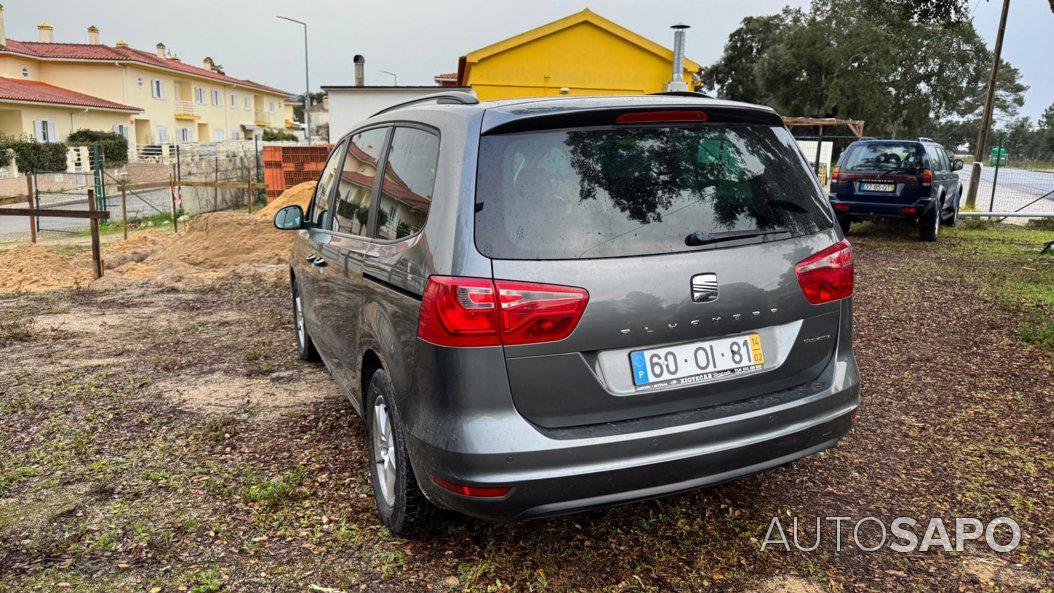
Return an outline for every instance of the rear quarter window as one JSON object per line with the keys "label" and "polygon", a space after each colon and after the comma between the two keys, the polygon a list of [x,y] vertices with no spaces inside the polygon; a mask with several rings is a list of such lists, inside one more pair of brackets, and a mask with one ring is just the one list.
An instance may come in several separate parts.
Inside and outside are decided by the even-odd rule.
{"label": "rear quarter window", "polygon": [[711,233],[762,231],[787,231],[793,236],[811,234],[832,226],[825,198],[789,132],[783,127],[736,123],[545,130],[484,136],[481,142],[477,181],[476,245],[483,255],[500,259],[579,259],[671,253],[698,249],[685,244],[688,236],[698,232]]}

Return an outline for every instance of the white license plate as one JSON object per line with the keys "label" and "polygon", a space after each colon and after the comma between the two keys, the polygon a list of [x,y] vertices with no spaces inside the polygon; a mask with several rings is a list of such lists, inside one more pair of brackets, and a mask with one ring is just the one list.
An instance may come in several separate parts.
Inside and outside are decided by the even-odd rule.
{"label": "white license plate", "polygon": [[891,192],[895,191],[895,184],[860,182],[860,191]]}
{"label": "white license plate", "polygon": [[755,333],[740,336],[647,350],[634,351],[630,353],[630,363],[635,385],[639,386],[656,384],[705,382],[730,374],[759,369],[765,363],[760,335]]}

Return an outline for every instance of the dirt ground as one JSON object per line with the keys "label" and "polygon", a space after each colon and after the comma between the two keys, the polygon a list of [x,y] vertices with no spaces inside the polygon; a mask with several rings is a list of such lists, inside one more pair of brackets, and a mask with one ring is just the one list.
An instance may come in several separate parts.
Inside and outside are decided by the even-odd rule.
{"label": "dirt ground", "polygon": [[[376,521],[364,447],[364,427],[323,368],[296,359],[286,285],[280,275],[248,270],[221,273],[203,285],[119,283],[0,297],[0,591],[168,592],[547,591],[1050,591],[1054,583],[1054,352],[1024,340],[1023,324],[1054,311],[1043,291],[1028,306],[1006,302],[993,293],[992,275],[1010,265],[1040,269],[1054,259],[1025,254],[1035,241],[998,235],[998,249],[963,230],[935,244],[923,244],[895,229],[867,227],[850,237],[856,249],[855,345],[864,383],[858,423],[838,448],[770,472],[697,492],[595,512],[517,524],[491,524],[453,517],[430,536],[407,539],[391,536]],[[924,524],[931,517],[1013,518],[1025,531],[1019,548],[1002,555],[972,544],[963,552],[866,553],[825,540],[814,553],[760,547],[773,516],[811,520],[818,517],[912,517]]]}

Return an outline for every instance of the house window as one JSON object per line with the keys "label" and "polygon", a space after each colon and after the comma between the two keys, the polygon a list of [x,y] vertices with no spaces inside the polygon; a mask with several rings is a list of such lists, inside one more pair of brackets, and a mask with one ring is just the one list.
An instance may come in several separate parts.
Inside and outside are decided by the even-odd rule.
{"label": "house window", "polygon": [[241,140],[242,138],[241,132],[236,130],[232,130],[231,133],[231,140]]}
{"label": "house window", "polygon": [[251,109],[251,97],[245,97],[244,100],[244,109],[249,110]]}
{"label": "house window", "polygon": [[58,137],[56,127],[56,121],[49,119],[47,120],[34,120],[34,134],[37,142],[54,142],[58,141]]}
{"label": "house window", "polygon": [[220,142],[225,141],[225,131],[222,129],[218,129],[213,131],[213,141]]}
{"label": "house window", "polygon": [[178,130],[178,141],[182,143],[193,142],[193,137],[191,128],[187,127],[179,127]]}
{"label": "house window", "polygon": [[237,108],[237,95],[235,92],[231,92],[230,95],[230,106],[233,108]]}
{"label": "house window", "polygon": [[130,137],[130,126],[127,124],[116,124],[114,127],[114,132],[122,136],[127,139]]}
{"label": "house window", "polygon": [[161,125],[157,125],[157,141],[161,144],[165,144],[169,142],[167,126]]}
{"label": "house window", "polygon": [[21,70],[21,73],[23,77],[27,77],[28,79],[30,72],[28,66],[23,66]]}
{"label": "house window", "polygon": [[165,87],[163,81],[154,78],[151,82],[152,93],[152,97],[156,99],[165,99]]}
{"label": "house window", "polygon": [[212,106],[221,106],[221,94],[219,90],[211,90]]}
{"label": "house window", "polygon": [[138,77],[137,80],[137,86],[141,88],[144,86],[144,78],[142,77]]}
{"label": "house window", "polygon": [[195,102],[200,105],[205,105],[205,90],[201,87],[197,87],[193,90],[195,90]]}
{"label": "house window", "polygon": [[268,110],[271,114],[275,112],[275,102],[274,100],[270,100],[268,104]]}

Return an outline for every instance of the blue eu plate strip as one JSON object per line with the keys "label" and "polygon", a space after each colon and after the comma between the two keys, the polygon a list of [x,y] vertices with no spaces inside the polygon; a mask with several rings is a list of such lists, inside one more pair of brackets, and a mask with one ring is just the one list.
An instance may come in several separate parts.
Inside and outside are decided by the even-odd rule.
{"label": "blue eu plate strip", "polygon": [[641,385],[649,383],[649,379],[645,357],[642,351],[631,352],[631,364],[633,371],[635,385]]}

